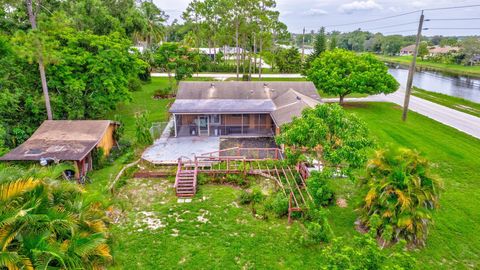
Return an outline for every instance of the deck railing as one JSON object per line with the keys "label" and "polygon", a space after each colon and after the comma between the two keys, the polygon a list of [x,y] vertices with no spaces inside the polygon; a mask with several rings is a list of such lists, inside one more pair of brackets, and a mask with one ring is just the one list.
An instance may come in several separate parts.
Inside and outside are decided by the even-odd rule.
{"label": "deck railing", "polygon": [[229,148],[211,152],[205,153],[200,156],[205,157],[205,156],[210,157],[219,157],[230,156],[245,157],[247,161],[254,160],[258,160],[275,159],[273,160],[283,159],[282,153],[281,149],[277,148],[250,148],[232,147],[234,148]]}

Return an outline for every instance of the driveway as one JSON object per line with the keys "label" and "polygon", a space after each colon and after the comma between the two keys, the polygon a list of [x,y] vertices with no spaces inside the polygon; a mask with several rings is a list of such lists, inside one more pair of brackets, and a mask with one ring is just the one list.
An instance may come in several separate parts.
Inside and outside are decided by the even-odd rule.
{"label": "driveway", "polygon": [[190,137],[171,137],[167,139],[158,139],[153,145],[146,149],[141,158],[154,164],[176,164],[179,157],[186,157],[193,160],[194,156],[210,152],[218,151],[220,146],[220,137],[203,137],[194,136]]}
{"label": "driveway", "polygon": [[[444,124],[477,138],[480,139],[480,118],[432,102],[416,97],[412,95],[410,99],[409,110],[416,112]],[[405,92],[404,88],[398,91],[388,95],[376,95],[363,98],[346,98],[345,102],[391,102],[399,105],[403,107]],[[333,99],[323,99],[324,102],[338,102],[337,98]]]}

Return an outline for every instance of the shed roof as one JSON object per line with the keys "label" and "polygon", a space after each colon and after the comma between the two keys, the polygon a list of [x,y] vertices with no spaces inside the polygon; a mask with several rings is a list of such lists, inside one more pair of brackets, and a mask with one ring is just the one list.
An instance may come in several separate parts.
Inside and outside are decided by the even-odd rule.
{"label": "shed roof", "polygon": [[27,141],[0,158],[0,160],[39,160],[43,158],[51,158],[59,160],[82,160],[99,142],[103,137],[109,125],[114,124],[114,122],[107,120],[48,120],[43,122],[40,126]]}

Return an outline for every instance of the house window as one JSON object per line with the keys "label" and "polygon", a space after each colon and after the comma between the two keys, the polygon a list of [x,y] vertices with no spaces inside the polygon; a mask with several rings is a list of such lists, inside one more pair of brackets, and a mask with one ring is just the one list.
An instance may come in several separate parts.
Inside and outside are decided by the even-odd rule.
{"label": "house window", "polygon": [[210,119],[210,123],[213,124],[220,124],[220,115],[216,114],[212,114],[214,115],[211,115]]}

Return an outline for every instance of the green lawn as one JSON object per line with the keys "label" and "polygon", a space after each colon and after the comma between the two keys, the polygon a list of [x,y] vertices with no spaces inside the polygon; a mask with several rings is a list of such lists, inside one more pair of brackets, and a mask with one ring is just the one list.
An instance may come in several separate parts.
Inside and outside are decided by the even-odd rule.
{"label": "green lawn", "polygon": [[[423,61],[419,58],[417,58],[417,66],[422,67],[433,69],[445,72],[454,74],[463,75],[480,76],[480,65],[474,66],[467,66],[454,64],[450,64],[436,63],[427,61],[427,60]],[[402,64],[406,65],[410,65],[412,60],[412,56],[385,56],[377,55],[377,57],[383,61]]]}
{"label": "green lawn", "polygon": [[[321,246],[307,248],[298,242],[301,226],[297,221],[289,228],[285,219],[272,218],[261,220],[253,217],[249,208],[238,205],[237,198],[241,191],[231,186],[203,185],[192,203],[178,204],[172,190],[172,179],[128,180],[117,196],[111,197],[106,188],[124,164],[136,158],[122,156],[111,166],[95,171],[91,176],[94,182],[86,187],[91,196],[103,196],[106,204],[112,204],[119,212],[119,221],[112,225],[112,242],[115,261],[114,269],[239,269],[318,269],[322,262],[317,259]],[[401,109],[396,105],[384,103],[346,105],[348,110],[357,114],[366,122],[379,145],[391,144],[419,149],[434,163],[434,170],[443,180],[446,186],[441,198],[441,209],[434,215],[435,224],[432,228],[425,249],[411,252],[418,259],[419,269],[464,269],[480,267],[480,212],[478,208],[480,200],[480,161],[477,156],[480,151],[480,141],[415,113],[411,113],[407,123],[401,121]],[[167,104],[172,100],[152,100],[153,91],[167,84],[166,78],[152,78],[152,83],[144,86],[144,90],[133,93],[133,100],[118,107],[116,112],[125,124],[127,138],[134,138],[134,113],[148,109],[151,121],[165,121]],[[355,233],[353,226],[356,217],[354,209],[357,198],[356,187],[349,180],[337,180],[334,185],[338,195],[347,199],[348,208],[330,207],[330,220],[336,236],[343,236],[348,242]],[[147,222],[160,227],[156,229],[148,229]],[[141,150],[137,148],[137,157]]]}
{"label": "green lawn", "polygon": [[428,91],[420,88],[414,87],[414,90],[412,92],[413,95],[445,106],[450,108],[464,112],[475,116],[480,117],[480,104],[471,101],[456,97],[439,93]]}
{"label": "green lawn", "polygon": [[[434,217],[435,223],[429,235],[426,248],[414,253],[419,260],[419,267],[423,269],[472,269],[480,267],[480,211],[480,160],[477,155],[480,151],[480,141],[470,136],[415,113],[411,112],[408,120],[405,124],[401,120],[401,109],[396,105],[385,103],[372,103],[368,104],[356,104],[348,109],[357,114],[365,121],[380,145],[392,145],[418,149],[426,155],[434,164],[434,172],[442,178],[446,188],[441,197],[441,208]],[[348,209],[334,209],[332,217],[336,229],[342,233],[351,234],[352,230],[349,222],[354,220],[354,213]],[[343,190],[352,191],[353,187],[342,186]]]}

